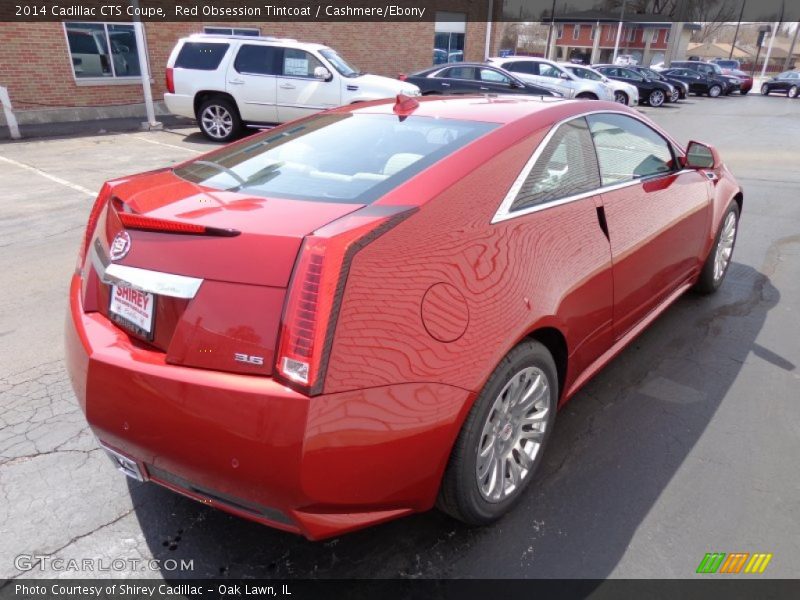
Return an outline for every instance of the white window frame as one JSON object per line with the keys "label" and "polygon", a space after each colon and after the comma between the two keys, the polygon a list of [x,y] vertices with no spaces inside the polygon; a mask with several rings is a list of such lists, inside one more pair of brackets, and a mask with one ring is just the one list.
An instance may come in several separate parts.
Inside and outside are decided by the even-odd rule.
{"label": "white window frame", "polygon": [[564,31],[563,28],[563,24],[557,24],[556,27],[556,39],[562,39]]}
{"label": "white window frame", "polygon": [[590,41],[594,41],[597,34],[597,29],[595,25],[590,25]]}
{"label": "white window frame", "polygon": [[664,31],[663,40],[664,44],[669,43],[670,29],[671,28],[666,28],[662,31]]}
{"label": "white window frame", "polygon": [[579,40],[580,38],[581,30],[583,26],[579,24],[573,24],[573,28],[572,39],[575,40]]}
{"label": "white window frame", "polygon": [[627,42],[631,43],[635,42],[636,33],[637,29],[635,27],[631,27],[628,31]]}
{"label": "white window frame", "polygon": [[[100,22],[93,22],[76,20],[74,21],[62,21],[62,27],[70,69],[73,79],[77,86],[128,85],[134,85],[142,81],[141,75],[125,76],[117,76],[115,70],[114,62],[111,53],[111,44],[108,29],[108,25],[130,25],[135,27],[133,22],[118,21]],[[75,73],[75,69],[72,63],[72,52],[70,46],[67,28],[67,23],[76,24],[84,24],[103,25],[107,47],[110,55],[110,65],[112,73],[111,77],[92,77],[78,78]],[[149,54],[147,46],[146,35],[144,32],[144,23],[142,23],[143,31],[143,37],[145,45],[144,52],[147,62],[148,73],[152,73],[149,62]]]}

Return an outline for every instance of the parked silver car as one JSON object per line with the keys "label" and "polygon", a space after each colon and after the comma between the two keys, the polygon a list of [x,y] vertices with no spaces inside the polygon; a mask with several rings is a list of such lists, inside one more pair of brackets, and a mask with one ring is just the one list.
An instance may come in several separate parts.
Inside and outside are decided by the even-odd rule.
{"label": "parked silver car", "polygon": [[522,56],[513,56],[509,57],[497,57],[488,59],[489,63],[499,66],[526,81],[561,94],[566,98],[575,98],[614,101],[614,93],[610,86],[600,80],[583,79],[575,75],[565,66],[543,58]]}
{"label": "parked silver car", "polygon": [[627,83],[610,79],[594,69],[584,65],[579,65],[571,63],[560,63],[560,65],[576,77],[585,80],[602,82],[612,90],[613,101],[630,106],[638,106],[639,98],[638,88]]}

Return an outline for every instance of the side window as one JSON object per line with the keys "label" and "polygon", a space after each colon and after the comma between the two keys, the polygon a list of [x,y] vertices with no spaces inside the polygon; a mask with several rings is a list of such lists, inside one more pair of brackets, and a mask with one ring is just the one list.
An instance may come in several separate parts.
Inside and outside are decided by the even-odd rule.
{"label": "side window", "polygon": [[473,80],[475,76],[473,67],[455,67],[446,69],[439,73],[437,77],[469,80]]}
{"label": "side window", "polygon": [[506,84],[510,84],[510,79],[506,76],[499,72],[494,70],[485,68],[481,68],[479,72],[480,80],[484,82]]}
{"label": "side window", "polygon": [[599,169],[588,126],[585,118],[578,118],[561,125],[544,148],[531,169],[522,181],[518,180],[508,193],[516,193],[510,211],[520,210],[593,190],[600,187]]}
{"label": "side window", "polygon": [[176,59],[175,68],[182,68],[202,70],[216,70],[229,47],[229,44],[215,43],[186,42],[180,51]]}
{"label": "side window", "polygon": [[561,73],[558,69],[550,65],[543,63],[539,63],[539,73],[541,76],[553,78],[559,78]]}
{"label": "side window", "polygon": [[314,78],[314,69],[324,65],[315,57],[306,51],[292,48],[284,48],[281,70],[281,74],[285,76],[309,78]]}
{"label": "side window", "polygon": [[279,52],[276,48],[268,46],[258,45],[250,45],[246,44],[241,46],[234,63],[234,67],[237,72],[245,74],[274,75],[278,73],[278,59]]}
{"label": "side window", "polygon": [[622,77],[637,81],[642,81],[643,77],[638,73],[629,69],[618,69]]}
{"label": "side window", "polygon": [[516,61],[512,62],[509,62],[502,65],[504,69],[511,72],[527,74],[533,75],[537,74],[536,63],[531,61]]}
{"label": "side window", "polygon": [[606,186],[673,171],[677,164],[670,143],[659,134],[641,121],[625,115],[608,113],[587,116],[599,164],[602,184]]}

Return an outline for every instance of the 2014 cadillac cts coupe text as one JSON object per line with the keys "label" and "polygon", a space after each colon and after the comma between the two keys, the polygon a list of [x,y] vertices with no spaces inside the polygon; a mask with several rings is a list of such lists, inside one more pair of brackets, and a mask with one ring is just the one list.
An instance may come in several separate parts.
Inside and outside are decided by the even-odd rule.
{"label": "2014 cadillac cts coupe text", "polygon": [[72,383],[92,429],[122,471],[246,518],[318,539],[437,506],[469,524],[488,524],[509,510],[532,480],[555,423],[557,409],[688,288],[715,292],[729,267],[742,205],[742,191],[713,148],[692,141],[686,149],[636,111],[612,102],[500,97],[399,98],[319,113],[240,141],[175,167],[106,182],[92,210],[71,287],[65,340]]}

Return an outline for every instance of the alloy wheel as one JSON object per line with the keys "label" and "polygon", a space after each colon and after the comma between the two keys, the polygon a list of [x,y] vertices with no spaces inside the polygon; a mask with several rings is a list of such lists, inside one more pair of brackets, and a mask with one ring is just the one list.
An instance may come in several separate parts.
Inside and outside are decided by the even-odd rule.
{"label": "alloy wheel", "polygon": [[721,95],[721,90],[720,86],[714,85],[709,90],[709,96],[715,98]]}
{"label": "alloy wheel", "polygon": [[545,372],[536,367],[527,367],[515,374],[498,395],[488,415],[482,430],[478,451],[475,475],[481,496],[490,503],[502,502],[517,490],[529,474],[545,439],[550,407],[550,385]]}
{"label": "alloy wheel", "polygon": [[627,95],[623,92],[619,91],[615,91],[614,94],[614,101],[618,103],[627,105],[628,101]]}
{"label": "alloy wheel", "polygon": [[649,97],[649,101],[650,105],[654,107],[658,107],[662,105],[664,101],[665,97],[664,93],[660,90],[654,90]]}
{"label": "alloy wheel", "polygon": [[767,84],[763,84],[761,88],[761,94],[764,95],[768,95],[769,93],[769,87]]}
{"label": "alloy wheel", "polygon": [[787,92],[787,97],[792,98],[793,98],[797,97],[798,93],[798,86],[792,85]]}
{"label": "alloy wheel", "polygon": [[216,139],[222,139],[228,136],[232,132],[234,124],[233,117],[225,107],[217,104],[213,104],[206,107],[201,114],[201,123],[204,130],[212,137]]}
{"label": "alloy wheel", "polygon": [[676,89],[672,91],[670,99],[672,103],[674,103],[678,101],[680,97],[680,92]]}
{"label": "alloy wheel", "polygon": [[719,281],[725,273],[730,261],[736,236],[737,220],[736,216],[734,212],[729,212],[725,219],[715,253],[714,266],[714,280]]}

